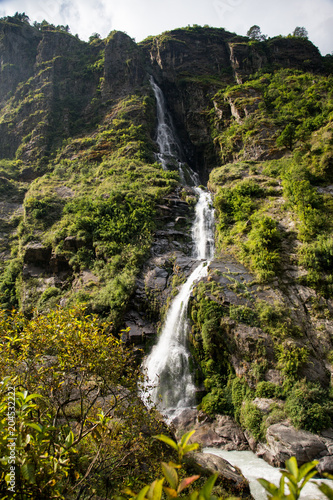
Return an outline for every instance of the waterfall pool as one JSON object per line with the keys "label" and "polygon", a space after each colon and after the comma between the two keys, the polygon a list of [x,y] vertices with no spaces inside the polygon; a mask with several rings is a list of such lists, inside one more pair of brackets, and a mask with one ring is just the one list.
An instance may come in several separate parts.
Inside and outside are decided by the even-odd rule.
{"label": "waterfall pool", "polygon": [[[208,447],[201,450],[205,453],[210,453],[221,457],[229,462],[230,464],[239,468],[244,476],[249,482],[250,490],[251,494],[255,500],[266,500],[267,496],[264,489],[257,480],[259,478],[263,478],[277,485],[278,485],[281,476],[280,469],[271,466],[266,462],[251,451],[228,451],[212,447],[213,448]],[[326,479],[313,479],[305,485],[300,496],[300,500],[315,500],[328,499],[325,495],[321,493],[317,486],[323,482],[330,485],[333,489],[333,481]]]}

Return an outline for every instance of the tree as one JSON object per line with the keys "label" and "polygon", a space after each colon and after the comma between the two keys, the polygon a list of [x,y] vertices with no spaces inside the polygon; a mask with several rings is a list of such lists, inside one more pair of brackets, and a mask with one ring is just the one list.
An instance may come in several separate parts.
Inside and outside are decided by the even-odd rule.
{"label": "tree", "polygon": [[95,32],[95,33],[92,34],[89,38],[89,43],[90,43],[96,40],[100,40],[101,39],[101,35],[100,34]]}
{"label": "tree", "polygon": [[[135,478],[142,473],[140,466],[146,457],[150,461],[147,436],[160,432],[162,424],[157,423],[147,411],[138,395],[137,385],[141,378],[141,372],[133,351],[110,333],[110,325],[102,322],[97,316],[90,315],[82,308],[60,309],[44,314],[37,314],[30,320],[14,310],[11,315],[0,309],[0,457],[2,464],[0,475],[0,499],[10,483],[10,473],[15,472],[16,488],[13,498],[76,498],[89,490],[90,496],[96,487],[103,492],[103,497],[109,497],[111,477],[113,485],[122,484],[127,472]],[[8,445],[15,437],[15,471],[11,467]],[[146,437],[141,433],[144,425]]]}
{"label": "tree", "polygon": [[299,38],[303,38],[308,39],[308,33],[305,27],[299,27],[297,26],[294,30],[292,35],[295,37]]}
{"label": "tree", "polygon": [[261,30],[259,26],[258,25],[254,25],[248,30],[247,35],[247,36],[253,40],[260,41],[266,40],[267,37],[261,33]]}
{"label": "tree", "polygon": [[278,137],[277,136],[276,142],[277,146],[281,147],[284,146],[291,150],[292,150],[294,145],[296,132],[295,126],[293,123],[289,123]]}

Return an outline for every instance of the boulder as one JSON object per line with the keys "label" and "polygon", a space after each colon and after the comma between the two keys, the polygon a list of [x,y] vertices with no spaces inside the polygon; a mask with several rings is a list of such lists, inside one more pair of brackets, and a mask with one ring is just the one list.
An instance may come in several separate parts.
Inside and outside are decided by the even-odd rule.
{"label": "boulder", "polygon": [[215,422],[215,431],[217,435],[225,440],[225,444],[223,446],[224,449],[229,450],[243,450],[248,449],[248,444],[245,436],[241,428],[231,417],[224,415],[217,415]]}
{"label": "boulder", "polygon": [[51,247],[45,247],[42,243],[38,242],[31,242],[26,245],[24,253],[24,264],[31,264],[38,265],[44,267],[49,264],[51,256]]}
{"label": "boulder", "polygon": [[324,440],[320,437],[304,430],[297,430],[286,421],[269,426],[266,434],[267,444],[259,444],[257,450],[257,455],[260,456],[273,466],[283,467],[286,460],[293,456],[295,456],[299,465],[311,461],[328,452]]}
{"label": "boulder", "polygon": [[333,456],[331,455],[327,456],[322,457],[319,461],[319,464],[317,465],[317,469],[322,475],[322,473],[326,473],[333,474]]}
{"label": "boulder", "polygon": [[223,415],[217,415],[216,418],[212,418],[205,414],[204,412],[188,408],[183,411],[172,420],[172,424],[175,430],[175,433],[178,438],[183,434],[191,430],[195,430],[195,433],[191,439],[192,442],[198,442],[202,447],[214,446],[222,448],[226,450],[244,450],[249,448],[244,433],[240,427],[231,417]]}
{"label": "boulder", "polygon": [[248,482],[241,473],[240,470],[233,466],[221,457],[208,453],[196,453],[191,456],[190,462],[195,472],[196,472],[202,476],[210,476],[211,474],[218,473],[217,485],[219,484],[234,494],[239,495],[249,494],[249,486]]}

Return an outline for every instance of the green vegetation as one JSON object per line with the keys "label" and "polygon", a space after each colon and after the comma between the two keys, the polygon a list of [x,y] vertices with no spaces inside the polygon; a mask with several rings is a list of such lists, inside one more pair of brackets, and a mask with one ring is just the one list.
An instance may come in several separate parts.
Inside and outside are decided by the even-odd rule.
{"label": "green vegetation", "polygon": [[[43,310],[53,307],[65,296],[67,301],[72,304],[83,302],[89,305],[90,310],[108,316],[116,328],[120,325],[129,300],[134,290],[136,276],[150,247],[152,234],[156,226],[156,206],[178,183],[178,173],[164,171],[152,158],[153,145],[149,133],[150,126],[146,119],[153,116],[151,110],[152,102],[149,97],[133,95],[116,103],[112,121],[104,125],[97,133],[66,142],[53,161],[49,163],[48,172],[31,183],[24,201],[24,221],[20,224],[19,232],[22,248],[21,255],[4,267],[0,279],[1,303],[6,307],[21,305],[26,311],[37,305]],[[24,284],[19,278],[20,268],[24,246],[30,241],[39,241],[46,247],[51,248],[56,259],[68,263],[66,267],[79,277],[81,273],[90,270],[93,279],[78,293],[71,288],[71,281],[67,280],[54,294],[41,296],[42,290],[23,304]],[[68,155],[73,154],[73,150],[79,152],[79,158],[69,160]]]}
{"label": "green vegetation", "polygon": [[[249,305],[223,305],[225,289],[215,280],[200,283],[195,287],[190,305],[192,324],[191,344],[193,355],[198,366],[196,377],[197,383],[205,385],[205,393],[198,407],[210,415],[223,414],[231,415],[258,440],[265,440],[266,429],[270,425],[288,418],[295,427],[317,432],[330,426],[333,415],[332,397],[328,391],[316,383],[305,382],[303,369],[309,361],[310,351],[302,340],[302,332],[293,319],[293,312],[281,302],[271,304],[258,300],[254,300],[244,287],[233,288],[230,274],[230,289],[237,293],[239,298],[246,297]],[[280,382],[267,382],[264,377],[270,367],[280,371],[281,377]],[[267,398],[271,400],[269,411],[263,413],[254,402],[254,398]],[[236,375],[234,368],[236,351],[244,373],[242,377]]]}
{"label": "green vegetation", "polygon": [[[57,309],[45,315],[37,314],[29,321],[23,314],[13,311],[10,316],[0,310],[0,370],[1,386],[0,421],[1,433],[0,450],[2,465],[0,476],[1,498],[6,494],[6,484],[9,480],[9,454],[7,445],[13,435],[8,425],[8,411],[15,416],[16,489],[12,498],[76,498],[78,493],[86,498],[93,494],[101,496],[146,482],[155,472],[155,455],[161,449],[148,437],[164,429],[152,412],[148,413],[137,396],[137,383],[142,377],[133,352],[110,333],[110,325],[87,313],[84,308],[62,310]],[[149,471],[141,465],[149,462]]]}

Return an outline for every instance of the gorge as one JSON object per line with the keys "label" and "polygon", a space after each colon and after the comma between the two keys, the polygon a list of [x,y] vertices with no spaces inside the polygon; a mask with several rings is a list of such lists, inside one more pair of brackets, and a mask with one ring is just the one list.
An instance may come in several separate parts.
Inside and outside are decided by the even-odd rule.
{"label": "gorge", "polygon": [[[150,37],[138,44],[126,34],[113,30],[105,40],[93,35],[88,43],[51,24],[34,25],[16,16],[0,19],[0,225],[1,379],[17,377],[19,389],[42,396],[33,400],[34,421],[21,421],[32,442],[20,450],[23,492],[45,487],[45,498],[49,498],[52,479],[66,498],[112,498],[124,490],[151,482],[160,460],[173,460],[151,437],[162,432],[174,437],[195,428],[194,440],[204,447],[252,451],[275,467],[282,467],[288,458],[295,455],[299,464],[318,459],[318,472],[333,472],[333,405],[331,389],[333,358],[332,126],[333,112],[332,55],[322,56],[309,39],[293,36],[257,41],[217,28],[190,26]],[[43,441],[37,439],[47,414],[58,433],[54,450],[66,450],[70,473],[52,477],[51,467],[42,467],[46,476],[35,469],[35,482],[27,480],[26,465]],[[171,346],[170,358],[176,380],[150,394],[155,403],[162,397],[161,411],[176,408],[168,427],[153,408],[143,408],[133,387],[141,383],[139,371],[143,358],[150,380],[165,382],[164,368]],[[217,486],[222,499],[231,494],[246,497],[248,491],[235,471],[224,469]],[[186,366],[186,381],[181,381],[177,365]],[[98,340],[98,331],[104,344],[113,346],[105,354]],[[72,432],[74,437],[68,449],[61,444]],[[78,345],[74,352],[65,335]],[[70,455],[71,446],[84,451]],[[52,457],[39,450],[35,456]]]}

